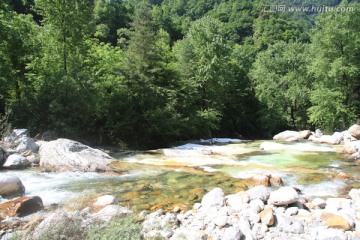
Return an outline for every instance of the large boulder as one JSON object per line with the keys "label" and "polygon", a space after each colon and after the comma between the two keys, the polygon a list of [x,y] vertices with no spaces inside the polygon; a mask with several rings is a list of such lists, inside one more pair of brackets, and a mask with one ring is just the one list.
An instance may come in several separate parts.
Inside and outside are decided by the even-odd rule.
{"label": "large boulder", "polygon": [[276,206],[287,205],[293,203],[297,201],[299,197],[297,192],[294,188],[290,187],[282,187],[277,190],[270,193],[270,196],[268,200],[268,203]]}
{"label": "large boulder", "polygon": [[335,145],[335,144],[339,144],[341,141],[338,135],[335,136],[331,135],[323,135],[320,137],[319,138],[314,135],[313,135],[309,137],[309,141],[315,142],[318,143],[323,143]]}
{"label": "large boulder", "polygon": [[360,125],[356,124],[355,124],[351,126],[348,131],[350,132],[351,136],[355,137],[355,138],[360,140]]}
{"label": "large boulder", "polygon": [[311,135],[311,131],[309,130],[299,131],[293,131],[287,130],[278,134],[273,137],[274,140],[294,141],[301,139],[305,139],[309,137]]}
{"label": "large boulder", "polygon": [[343,146],[343,148],[341,152],[345,154],[353,154],[357,152],[360,152],[360,141],[354,141],[350,142],[346,142]]}
{"label": "large boulder", "polygon": [[3,165],[4,168],[13,169],[22,169],[31,166],[31,165],[30,161],[26,158],[18,154],[13,154],[8,157]]}
{"label": "large boulder", "polygon": [[22,153],[28,150],[29,150],[34,153],[37,153],[39,149],[39,147],[35,142],[33,139],[29,138],[24,138],[17,147],[16,150],[17,152]]}
{"label": "large boulder", "polygon": [[26,216],[44,209],[43,203],[41,198],[37,196],[33,196],[29,197],[25,196],[3,203],[0,204],[0,211],[4,214],[9,217],[13,217],[16,216],[21,217]]}
{"label": "large boulder", "polygon": [[21,196],[25,193],[25,188],[21,181],[18,177],[12,176],[0,176],[0,195],[4,197]]}
{"label": "large boulder", "polygon": [[116,160],[104,152],[90,147],[85,145],[78,142],[67,139],[57,139],[57,140],[48,142],[41,145],[39,150],[40,160],[40,164],[41,166],[53,168],[59,170],[65,170],[90,172],[94,172],[112,170],[107,165]]}

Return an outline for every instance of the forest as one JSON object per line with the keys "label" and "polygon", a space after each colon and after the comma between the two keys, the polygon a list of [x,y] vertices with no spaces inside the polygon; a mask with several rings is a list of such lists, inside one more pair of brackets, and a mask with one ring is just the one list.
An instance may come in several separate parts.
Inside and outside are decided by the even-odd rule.
{"label": "forest", "polygon": [[[358,1],[321,0],[314,1],[246,0],[10,0],[1,0],[0,6],[0,130],[3,134],[9,126],[30,129],[33,135],[51,132],[58,137],[66,137],[91,143],[143,148],[161,147],[177,141],[218,136],[256,138],[266,138],[281,130],[290,129],[320,129],[327,131],[346,129],[360,119],[360,5]],[[265,6],[283,4],[287,6],[340,6],[348,11],[308,12],[280,12],[264,11]]]}

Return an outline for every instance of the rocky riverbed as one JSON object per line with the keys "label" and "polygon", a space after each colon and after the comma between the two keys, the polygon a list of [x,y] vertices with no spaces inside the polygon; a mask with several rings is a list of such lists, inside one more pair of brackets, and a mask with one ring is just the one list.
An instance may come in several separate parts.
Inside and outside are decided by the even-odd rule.
{"label": "rocky riverbed", "polygon": [[[18,233],[26,239],[36,239],[44,229],[53,228],[57,221],[80,221],[80,227],[89,228],[100,221],[106,224],[114,218],[139,213],[138,220],[143,221],[141,234],[147,239],[285,239],[359,239],[360,217],[358,213],[360,204],[358,164],[357,160],[360,150],[360,125],[354,125],[344,132],[325,135],[318,131],[286,131],[275,136],[273,141],[252,142],[236,139],[212,139],[189,143],[176,147],[126,155],[119,160],[110,156],[104,152],[67,139],[59,139],[47,142],[32,139],[26,129],[17,129],[2,142],[0,150],[0,161],[3,171],[0,176],[0,195],[7,200],[0,199],[0,236],[5,240]],[[41,197],[27,194],[36,182],[37,186],[49,184],[49,189],[57,186],[48,183],[55,176],[70,176],[67,181],[81,179],[81,184],[75,184],[76,191],[95,189],[101,190],[66,202],[70,197],[66,191],[46,191],[53,196],[52,200],[62,195],[62,204],[54,203],[47,196]],[[21,169],[40,166],[42,172]],[[144,177],[139,181],[134,179],[138,174],[151,177]],[[35,181],[25,181],[30,177],[40,178]],[[339,151],[345,156],[339,160]],[[76,206],[69,207],[73,202]]]}

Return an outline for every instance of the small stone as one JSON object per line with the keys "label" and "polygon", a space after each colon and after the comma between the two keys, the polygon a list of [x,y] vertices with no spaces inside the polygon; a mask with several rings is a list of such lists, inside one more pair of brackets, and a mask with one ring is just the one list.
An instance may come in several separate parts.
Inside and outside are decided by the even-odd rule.
{"label": "small stone", "polygon": [[205,208],[214,207],[212,206],[220,207],[224,206],[224,200],[225,202],[224,194],[221,188],[215,188],[212,190],[203,197],[201,203],[202,207]]}
{"label": "small stone", "polygon": [[352,229],[352,228],[348,222],[343,216],[335,215],[326,220],[326,225],[330,228],[341,229],[347,231]]}
{"label": "small stone", "polygon": [[181,210],[179,206],[175,206],[173,210],[174,213],[179,213]]}
{"label": "small stone", "polygon": [[101,196],[97,198],[95,203],[92,205],[95,207],[103,207],[117,203],[116,202],[116,197],[111,195],[103,195],[105,196]]}
{"label": "small stone", "polygon": [[257,213],[258,213],[264,209],[264,205],[263,201],[262,201],[259,199],[253,199],[255,200],[251,200],[250,203],[250,208],[252,209]]}
{"label": "small stone", "polygon": [[261,222],[267,226],[273,226],[275,222],[275,220],[272,209],[270,208],[268,208],[266,209],[261,212],[260,213]]}
{"label": "small stone", "polygon": [[8,157],[3,165],[4,168],[13,169],[20,169],[25,168],[31,166],[31,164],[28,159],[18,154],[13,154]]}
{"label": "small stone", "polygon": [[41,198],[37,196],[33,196],[29,197],[25,196],[26,197],[21,197],[7,202],[1,203],[0,204],[0,212],[4,213],[6,216],[11,217],[17,216],[20,217],[26,216],[44,209],[43,203]]}
{"label": "small stone", "polygon": [[300,216],[307,216],[311,215],[311,212],[307,211],[309,210],[303,209],[299,209],[297,214]]}
{"label": "small stone", "polygon": [[160,235],[165,238],[167,239],[171,237],[174,233],[172,230],[168,230],[164,231],[161,231]]}
{"label": "small stone", "polygon": [[326,201],[320,198],[317,198],[313,199],[311,203],[315,208],[324,209],[326,205]]}
{"label": "small stone", "polygon": [[276,175],[274,175],[272,174],[270,178],[270,182],[272,186],[281,186],[283,185],[283,181],[281,177]]}
{"label": "small stone", "polygon": [[298,213],[299,209],[298,207],[291,207],[287,209],[286,208],[285,215],[290,216],[296,215]]}
{"label": "small stone", "polygon": [[246,192],[249,196],[250,201],[251,200],[255,199],[259,199],[265,202],[266,201],[268,200],[270,194],[268,189],[264,186],[260,185],[261,186],[256,186],[247,190]]}
{"label": "small stone", "polygon": [[355,202],[360,200],[360,189],[351,189],[351,192],[350,190],[349,195],[354,202],[355,200]]}
{"label": "small stone", "polygon": [[261,185],[265,186],[266,187],[270,187],[271,185],[270,180],[270,176],[264,175],[255,175],[255,176],[245,179],[249,181],[256,186]]}
{"label": "small stone", "polygon": [[287,205],[293,203],[297,201],[299,197],[297,192],[294,188],[290,187],[282,187],[277,190],[270,193],[270,196],[268,201],[270,205],[271,204],[272,204],[276,206],[283,205]]}
{"label": "small stone", "polygon": [[222,216],[214,219],[214,223],[221,228],[225,226],[226,225],[228,221],[228,217],[224,216]]}
{"label": "small stone", "polygon": [[223,234],[221,239],[228,240],[238,240],[242,239],[242,234],[239,228],[240,227],[234,226],[230,226],[226,228],[225,229],[224,234]]}
{"label": "small stone", "polygon": [[226,196],[225,198],[226,200],[226,204],[236,210],[241,210],[244,204],[249,202],[250,198],[250,196],[245,192],[240,192],[238,193]]}

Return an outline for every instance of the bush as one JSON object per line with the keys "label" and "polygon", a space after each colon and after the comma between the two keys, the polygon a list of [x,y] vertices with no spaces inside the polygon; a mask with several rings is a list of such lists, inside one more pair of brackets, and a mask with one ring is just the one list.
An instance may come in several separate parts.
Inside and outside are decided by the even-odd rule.
{"label": "bush", "polygon": [[89,240],[138,240],[142,239],[141,234],[141,228],[142,228],[141,224],[137,222],[135,217],[131,216],[126,217],[118,218],[110,222],[108,225],[104,226],[99,225],[90,230],[88,237]]}

